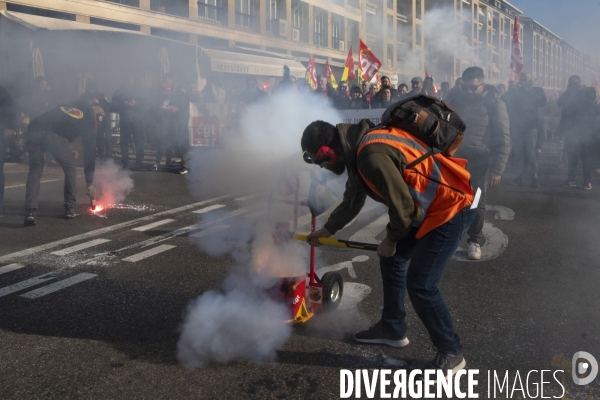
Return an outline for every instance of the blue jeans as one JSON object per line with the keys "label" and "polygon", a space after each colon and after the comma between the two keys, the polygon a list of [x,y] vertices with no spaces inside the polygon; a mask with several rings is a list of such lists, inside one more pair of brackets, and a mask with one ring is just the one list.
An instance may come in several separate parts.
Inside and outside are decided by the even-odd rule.
{"label": "blue jeans", "polygon": [[[453,326],[452,318],[439,290],[438,285],[444,269],[454,254],[465,232],[472,223],[476,212],[468,207],[455,215],[450,221],[431,231],[419,240],[415,236],[418,228],[413,228],[408,235],[397,243],[396,254],[392,257],[380,257],[380,266],[383,284],[384,302],[381,320],[383,326],[400,336],[406,336],[407,326],[405,321],[406,313],[404,298],[407,289],[414,309],[428,331],[433,343],[439,351],[457,353],[463,351],[460,339]],[[410,267],[406,266],[410,260]]]}
{"label": "blue jeans", "polygon": [[538,153],[536,144],[538,136],[538,131],[537,127],[532,129],[522,129],[511,131],[511,140],[515,150],[515,155],[516,165],[519,171],[519,175],[521,179],[525,177],[529,171],[531,175],[532,179],[538,179]]}

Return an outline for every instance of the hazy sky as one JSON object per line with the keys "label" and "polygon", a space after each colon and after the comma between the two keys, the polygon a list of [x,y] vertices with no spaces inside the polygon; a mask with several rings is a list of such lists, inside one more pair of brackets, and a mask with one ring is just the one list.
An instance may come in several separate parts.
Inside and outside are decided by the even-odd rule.
{"label": "hazy sky", "polygon": [[588,53],[600,55],[600,4],[600,0],[509,0],[510,3],[523,11],[524,15],[534,19],[559,36],[571,45],[584,53]]}

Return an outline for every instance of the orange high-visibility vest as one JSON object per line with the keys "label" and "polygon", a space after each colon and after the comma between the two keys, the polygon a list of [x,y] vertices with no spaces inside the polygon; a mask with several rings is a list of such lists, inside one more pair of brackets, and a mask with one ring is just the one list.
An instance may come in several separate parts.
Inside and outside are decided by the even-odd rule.
{"label": "orange high-visibility vest", "polygon": [[[403,178],[408,187],[416,208],[413,218],[413,226],[420,227],[415,237],[420,238],[432,230],[446,223],[464,208],[472,204],[474,197],[474,192],[470,184],[470,175],[465,168],[467,163],[464,159],[448,157],[440,153],[427,158],[412,168],[405,169],[402,173]],[[358,154],[368,145],[375,143],[384,143],[401,151],[405,156],[407,165],[426,153],[429,149],[423,142],[403,130],[391,127],[373,130],[367,133],[360,142],[357,153]],[[382,197],[371,182],[367,180],[359,169],[359,174],[368,187],[380,197]]]}

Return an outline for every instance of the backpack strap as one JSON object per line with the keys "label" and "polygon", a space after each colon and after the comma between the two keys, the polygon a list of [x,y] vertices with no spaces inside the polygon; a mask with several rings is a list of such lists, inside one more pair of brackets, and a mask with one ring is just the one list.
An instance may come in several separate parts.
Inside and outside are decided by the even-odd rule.
{"label": "backpack strap", "polygon": [[435,155],[440,153],[439,149],[434,148],[430,147],[427,152],[407,165],[406,165],[405,169],[409,169],[413,168],[428,158]]}

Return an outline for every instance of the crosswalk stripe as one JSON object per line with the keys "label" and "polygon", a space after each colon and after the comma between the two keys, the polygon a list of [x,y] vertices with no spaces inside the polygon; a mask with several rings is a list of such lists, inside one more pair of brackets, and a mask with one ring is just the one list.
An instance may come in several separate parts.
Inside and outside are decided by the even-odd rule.
{"label": "crosswalk stripe", "polygon": [[62,256],[67,255],[75,252],[99,245],[111,241],[107,239],[97,239],[77,245],[70,247],[54,252],[50,253],[55,255]]}
{"label": "crosswalk stripe", "polygon": [[122,261],[133,262],[137,262],[155,255],[169,250],[177,246],[163,244],[154,248],[145,251],[131,256],[126,258],[122,259]]}
{"label": "crosswalk stripe", "polygon": [[25,265],[14,263],[16,264],[5,265],[7,266],[0,267],[0,275],[17,270],[25,267]]}
{"label": "crosswalk stripe", "polygon": [[164,211],[137,219],[110,226],[52,242],[46,244],[0,256],[0,263],[2,263],[18,258],[27,256],[58,247],[67,244],[92,237],[99,236],[106,233],[131,226],[144,221],[150,221],[160,217],[174,214],[204,205],[214,201],[220,201],[230,196],[228,195],[221,196],[195,203],[169,210]]}
{"label": "crosswalk stripe", "polygon": [[377,219],[361,229],[349,238],[352,241],[375,243],[375,237],[385,229],[389,221],[389,215],[386,213],[377,218]]}
{"label": "crosswalk stripe", "polygon": [[236,198],[235,201],[246,201],[257,197],[261,195],[257,193],[253,194],[251,194],[244,196]]}
{"label": "crosswalk stripe", "polygon": [[216,204],[211,206],[210,206],[197,210],[193,211],[193,213],[200,214],[201,214],[221,208],[226,206],[222,204]]}
{"label": "crosswalk stripe", "polygon": [[81,273],[74,276],[51,284],[34,290],[21,295],[23,297],[31,299],[35,299],[60,290],[74,285],[93,278],[97,276],[96,274],[86,273]]}
{"label": "crosswalk stripe", "polygon": [[205,230],[189,235],[189,237],[197,238],[201,238],[209,235],[218,231],[220,231],[228,228],[232,226],[231,225],[223,224],[219,224],[221,225],[214,226]]}
{"label": "crosswalk stripe", "polygon": [[0,297],[3,297],[30,287],[35,286],[50,280],[55,279],[55,273],[44,274],[33,278],[28,279],[6,287],[0,288]]}
{"label": "crosswalk stripe", "polygon": [[165,220],[158,221],[150,224],[135,228],[132,229],[132,231],[137,231],[142,232],[170,223],[176,221],[173,219],[163,219]]}

